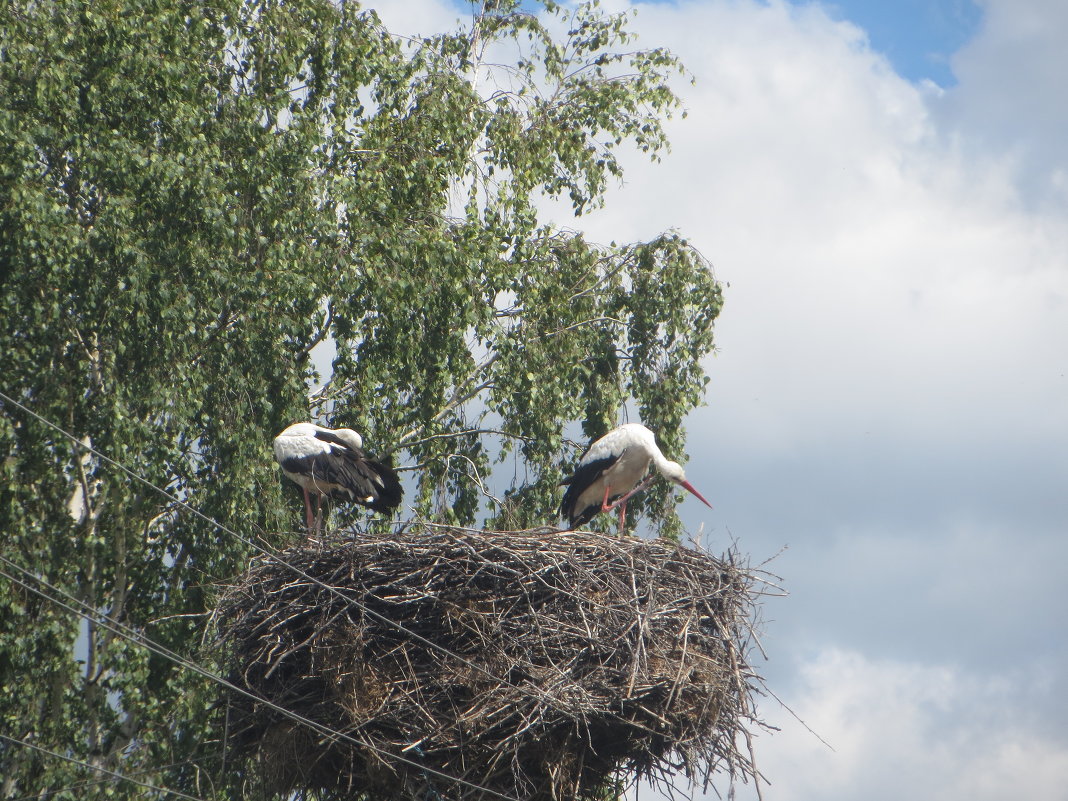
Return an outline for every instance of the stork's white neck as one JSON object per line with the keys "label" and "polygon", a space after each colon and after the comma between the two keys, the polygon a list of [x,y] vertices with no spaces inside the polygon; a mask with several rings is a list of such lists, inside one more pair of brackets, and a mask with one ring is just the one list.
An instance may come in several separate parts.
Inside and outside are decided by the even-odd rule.
{"label": "stork's white neck", "polygon": [[685,474],[681,465],[674,461],[668,460],[658,449],[653,456],[653,462],[657,470],[668,479],[676,482],[685,480]]}

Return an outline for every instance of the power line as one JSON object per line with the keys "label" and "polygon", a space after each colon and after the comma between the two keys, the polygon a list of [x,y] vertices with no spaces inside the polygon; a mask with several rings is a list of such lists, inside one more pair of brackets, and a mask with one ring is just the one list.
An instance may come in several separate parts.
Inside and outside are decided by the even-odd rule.
{"label": "power line", "polygon": [[[371,617],[444,654],[504,685],[512,688],[527,696],[543,699],[555,707],[560,703],[539,687],[524,688],[484,667],[417,633],[295,566],[273,552],[205,514],[191,505],[98,450],[17,400],[0,391],[0,399],[10,403],[68,439],[74,446],[89,452],[221,531],[235,538],[265,557],[276,562],[306,580],[322,588]],[[97,619],[97,623],[119,635],[206,677],[319,731],[332,739],[340,738],[444,778],[510,801],[519,801],[513,797],[424,766],[407,758],[391,753],[294,713],[231,683],[194,662],[172,652],[131,629],[129,635],[116,628],[123,626],[106,619]],[[8,575],[4,574],[36,593],[88,619],[89,615],[43,593]],[[48,584],[4,557],[3,561],[39,581]],[[57,588],[51,588],[58,593],[65,594]],[[96,611],[85,605],[95,615]]]}
{"label": "power line", "polygon": [[9,402],[70,440],[76,447],[86,450],[119,469],[128,476],[141,483],[223,532],[237,539],[261,555],[285,567],[304,579],[326,590],[345,602],[361,610],[365,615],[394,628],[416,641],[444,654],[499,683],[517,690],[525,695],[538,698],[558,708],[560,702],[533,684],[529,689],[522,687],[484,667],[423,636],[375,610],[288,562],[273,552],[205,514],[196,508],[89,445],[81,441],[77,437],[23,404],[0,391],[0,399]]}
{"label": "power line", "polygon": [[89,611],[82,611],[0,568],[0,575],[47,600],[67,610],[109,630],[128,641],[141,646],[177,664],[273,710],[295,721],[308,726],[335,741],[340,739],[371,750],[384,757],[391,758],[451,782],[461,784],[477,791],[490,794],[507,801],[520,801],[517,798],[426,766],[402,756],[393,753],[367,742],[362,742],[344,733],[296,713],[231,682],[227,679],[153,641],[123,624],[109,620],[88,605],[1,555],[0,561],[26,575],[58,594],[66,597]]}
{"label": "power line", "polygon": [[[108,782],[108,778],[88,779],[70,785],[42,790],[37,793],[15,797],[5,801],[41,801],[45,799],[65,792],[69,792]],[[133,776],[141,776],[146,774],[159,772],[173,768],[178,768],[217,758],[213,755],[201,760],[185,760],[180,762],[132,771],[124,772],[122,775],[126,780]]]}
{"label": "power line", "polygon": [[15,745],[29,748],[55,758],[63,760],[97,772],[106,774],[116,779],[133,783],[147,789],[165,793],[189,801],[205,801],[205,799],[187,794],[183,792],[136,779],[129,775],[107,769],[42,747],[24,740],[15,739],[0,733],[0,739]]}

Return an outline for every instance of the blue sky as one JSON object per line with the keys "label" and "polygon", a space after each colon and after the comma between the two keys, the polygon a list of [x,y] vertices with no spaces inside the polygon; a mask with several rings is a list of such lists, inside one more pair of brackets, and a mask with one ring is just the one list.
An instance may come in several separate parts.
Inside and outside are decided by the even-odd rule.
{"label": "blue sky", "polygon": [[983,16],[978,5],[970,0],[838,0],[824,5],[831,17],[851,21],[865,31],[873,49],[885,55],[901,76],[913,81],[930,80],[942,87],[949,87],[957,82],[950,66],[950,57],[975,34]]}

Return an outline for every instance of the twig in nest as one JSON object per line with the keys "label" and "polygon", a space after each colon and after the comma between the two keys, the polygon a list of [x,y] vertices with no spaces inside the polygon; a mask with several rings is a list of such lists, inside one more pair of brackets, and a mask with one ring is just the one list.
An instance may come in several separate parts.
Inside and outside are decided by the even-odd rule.
{"label": "twig in nest", "polygon": [[[230,698],[229,745],[248,773],[267,765],[261,784],[277,796],[312,790],[325,799],[383,801],[426,791],[427,772],[382,754],[417,755],[421,766],[512,796],[537,801],[598,799],[622,778],[672,787],[678,771],[707,787],[713,774],[760,782],[748,738],[758,722],[752,696],[764,686],[745,660],[754,642],[753,619],[763,579],[737,564],[734,552],[717,559],[697,549],[579,531],[492,532],[416,524],[389,535],[351,531],[345,541],[296,546],[284,555],[285,561],[332,589],[294,578],[290,569],[273,561],[260,561],[225,594],[216,617],[236,680],[261,696],[373,747],[311,735],[267,707],[240,696]],[[434,789],[444,801],[482,800],[476,789],[434,778]]]}

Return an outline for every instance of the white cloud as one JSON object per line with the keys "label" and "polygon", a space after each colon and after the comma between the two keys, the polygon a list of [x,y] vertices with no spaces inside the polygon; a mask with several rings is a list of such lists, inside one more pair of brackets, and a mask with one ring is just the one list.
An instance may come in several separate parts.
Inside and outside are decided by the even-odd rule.
{"label": "white cloud", "polygon": [[961,84],[933,105],[949,132],[967,148],[996,150],[1003,153],[1017,171],[1026,200],[1031,204],[1050,203],[1061,205],[1068,201],[1068,142],[1062,133],[1068,125],[1068,105],[1063,102],[1065,66],[1064,42],[1068,32],[1068,5],[1060,0],[982,0],[985,21],[977,36],[952,58],[952,67]]}
{"label": "white cloud", "polygon": [[[673,151],[657,166],[629,159],[626,186],[611,192],[606,209],[581,222],[597,241],[645,239],[674,226],[692,239],[730,285],[716,335],[722,352],[710,361],[710,405],[689,418],[690,477],[717,509],[684,505],[684,521],[708,523],[713,546],[722,547],[728,530],[758,562],[788,542],[791,549],[771,565],[792,595],[771,605],[767,636],[771,687],[837,749],[831,753],[785,715],[776,714],[783,733],[762,738],[757,758],[773,782],[767,801],[902,798],[980,801],[1010,797],[1068,798],[1068,754],[1063,733],[1068,655],[1057,621],[1068,607],[1068,545],[1063,536],[1068,507],[1068,154],[1068,105],[1062,103],[1068,6],[1059,0],[985,0],[986,27],[952,62],[960,85],[944,92],[901,79],[854,25],[832,20],[819,6],[748,0],[641,4],[636,22],[644,45],[673,48],[698,80],[678,85],[690,116],[670,123]],[[450,25],[457,12],[436,5],[427,15]]]}
{"label": "white cloud", "polygon": [[[1060,88],[1037,78],[1030,60],[1000,57],[985,70],[1002,74],[994,86],[978,70],[958,69],[961,86],[941,94],[899,78],[856,28],[830,19],[819,7],[736,1],[641,6],[638,22],[645,43],[673,48],[697,77],[697,86],[680,85],[690,117],[671,123],[673,151],[659,166],[632,161],[625,185],[589,223],[595,239],[641,238],[677,226],[715,263],[718,277],[730,284],[716,334],[722,352],[710,361],[710,406],[691,415],[688,474],[717,507],[714,515],[689,504],[683,519],[709,521],[713,543],[722,546],[725,528],[759,560],[787,542],[792,548],[772,565],[792,595],[771,605],[767,638],[776,693],[795,687],[788,665],[830,642],[847,643],[849,651],[827,651],[805,665],[794,708],[839,750],[828,752],[797,725],[765,740],[761,765],[775,781],[769,799],[1067,797],[1068,749],[1050,738],[1065,710],[1063,683],[1022,690],[1043,664],[1059,676],[1068,668],[1064,644],[1050,635],[1068,602],[1064,579],[1068,422],[1068,204],[1020,172],[1025,163],[1055,168],[1064,128],[1031,116],[1024,125],[1043,129],[1016,141],[1010,124],[986,134],[983,105],[1016,87],[1040,107],[1059,103]],[[1042,48],[1041,63],[1068,75],[1068,53]],[[977,39],[975,54],[996,52]]]}
{"label": "white cloud", "polygon": [[439,0],[377,0],[366,5],[377,13],[386,29],[395,34],[411,36],[429,36],[455,29],[457,21],[469,21],[471,14],[470,6],[457,5]]}
{"label": "white cloud", "polygon": [[1020,428],[1055,422],[1021,413],[1039,393],[1068,395],[1053,360],[1068,337],[1068,233],[1063,218],[1039,219],[1018,208],[1007,165],[997,157],[963,159],[932,124],[923,91],[892,73],[853,27],[831,20],[814,5],[797,12],[784,4],[720,3],[642,8],[638,20],[647,41],[670,44],[697,75],[698,86],[684,89],[690,117],[672,124],[673,153],[660,166],[632,166],[627,183],[591,227],[603,239],[627,230],[644,237],[674,225],[692,237],[731,285],[719,327],[721,357],[712,364],[714,402],[733,419],[732,430],[757,439],[744,444],[783,451],[824,441],[829,430],[852,437],[869,430],[966,442],[980,426],[1018,436]]}
{"label": "white cloud", "polygon": [[782,731],[761,737],[756,749],[758,764],[772,783],[764,798],[785,801],[797,799],[888,801],[904,798],[937,801],[1000,801],[1010,798],[1068,799],[1068,743],[1031,728],[1016,712],[1020,686],[1037,678],[1026,671],[983,677],[950,665],[928,665],[917,661],[871,660],[854,651],[833,648],[822,651],[799,667],[800,687],[790,705],[799,718],[835,748],[832,752],[783,709],[768,712]]}
{"label": "white cloud", "polygon": [[[779,661],[824,641],[844,642],[870,656],[922,655],[923,660],[982,666],[989,670],[1003,670],[1042,659],[1065,661],[1065,644],[1050,636],[1064,607],[1064,590],[1055,575],[1064,558],[1063,532],[1027,533],[1017,538],[1009,551],[1000,523],[950,518],[911,532],[894,531],[893,526],[872,522],[866,527],[844,527],[826,541],[799,544],[770,568],[785,576],[789,597],[769,603],[767,613],[777,621],[769,626],[774,684],[792,681],[790,666]],[[1048,697],[1043,714],[1053,716],[1049,705],[1058,690],[1050,685],[1040,692]]]}
{"label": "white cloud", "polygon": [[[692,238],[730,286],[716,333],[721,352],[710,361],[710,406],[690,418],[691,475],[713,494],[719,517],[745,539],[744,515],[793,503],[814,504],[811,522],[829,532],[841,525],[840,511],[874,516],[893,503],[930,523],[949,512],[982,517],[1001,503],[1001,514],[1050,505],[1055,488],[1068,484],[1068,467],[1058,455],[1068,447],[1068,214],[1037,212],[1019,201],[1012,166],[1000,152],[979,153],[957,147],[931,114],[928,90],[899,78],[853,26],[832,20],[815,5],[798,10],[784,3],[726,2],[641,7],[637,22],[646,43],[666,44],[678,52],[697,77],[697,86],[681,85],[690,116],[672,123],[673,152],[658,166],[632,161],[625,186],[587,223],[595,238],[647,237],[673,225]],[[775,530],[768,551],[794,538]]]}

